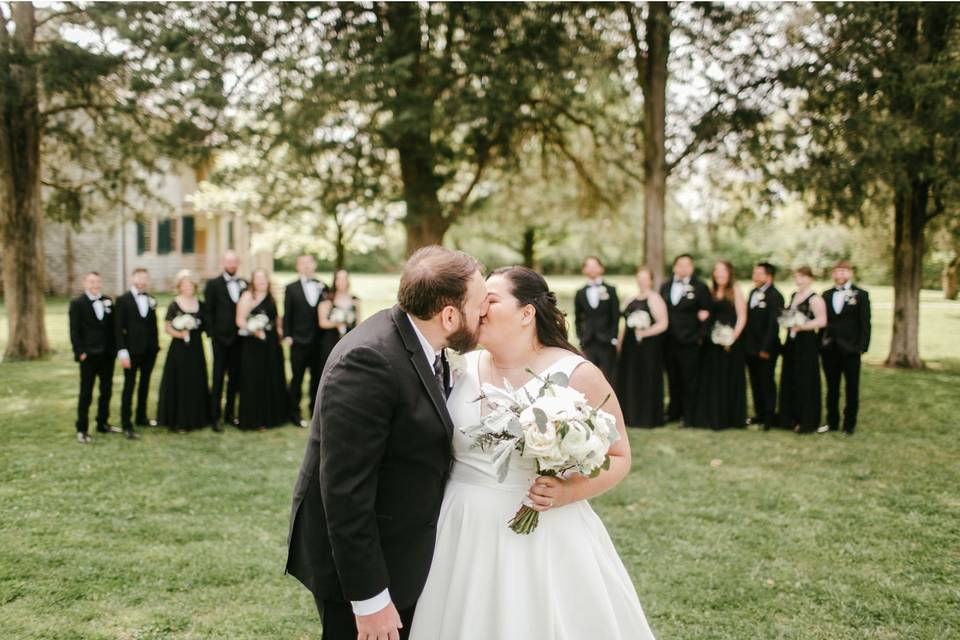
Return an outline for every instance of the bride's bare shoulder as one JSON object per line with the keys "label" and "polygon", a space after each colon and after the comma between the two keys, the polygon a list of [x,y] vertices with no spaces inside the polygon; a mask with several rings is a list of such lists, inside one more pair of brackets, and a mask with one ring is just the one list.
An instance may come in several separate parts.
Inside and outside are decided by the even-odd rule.
{"label": "bride's bare shoulder", "polygon": [[584,359],[572,372],[569,381],[570,386],[584,394],[588,397],[599,396],[604,396],[611,391],[610,385],[602,371],[594,364]]}

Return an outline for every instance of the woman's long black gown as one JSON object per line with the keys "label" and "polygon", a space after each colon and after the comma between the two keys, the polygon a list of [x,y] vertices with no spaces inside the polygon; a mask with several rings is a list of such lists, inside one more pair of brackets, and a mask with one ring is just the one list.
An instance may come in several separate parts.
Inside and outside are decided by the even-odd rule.
{"label": "woman's long black gown", "polygon": [[[821,390],[818,334],[813,331],[798,332],[794,338],[789,335],[784,345],[780,384],[779,421],[784,428],[795,429],[802,433],[812,433],[820,426],[821,414]],[[812,320],[814,315],[809,302],[815,294],[811,294],[796,305],[796,309]],[[795,293],[791,300],[791,308],[794,303]]]}
{"label": "woman's long black gown", "polygon": [[718,429],[746,427],[746,392],[745,359],[741,336],[728,349],[713,343],[710,338],[715,324],[719,323],[734,327],[737,319],[734,303],[725,298],[720,300],[713,299],[703,344],[701,348],[699,383],[696,403],[693,414],[692,426]]}
{"label": "woman's long black gown", "polygon": [[[663,334],[643,338],[640,342],[637,341],[634,329],[626,327],[616,370],[615,388],[627,427],[658,427],[664,425],[664,367]],[[633,299],[623,311],[624,318],[628,318],[632,313],[643,310],[650,314],[650,308],[647,300]]]}
{"label": "woman's long black gown", "polygon": [[172,339],[165,361],[159,391],[157,420],[159,425],[177,429],[195,429],[211,425],[210,406],[207,372],[202,336],[205,318],[204,307],[201,302],[196,313],[185,313],[174,300],[168,308],[165,320],[171,322],[179,315],[192,315],[198,321],[197,328],[191,331],[189,342],[176,338]]}
{"label": "woman's long black gown", "polygon": [[241,337],[241,374],[239,412],[239,429],[257,429],[263,427],[275,427],[290,421],[289,397],[286,386],[283,354],[277,330],[277,308],[272,296],[267,296],[251,310],[249,315],[265,314],[269,321],[269,328],[265,330],[265,340],[249,334]]}

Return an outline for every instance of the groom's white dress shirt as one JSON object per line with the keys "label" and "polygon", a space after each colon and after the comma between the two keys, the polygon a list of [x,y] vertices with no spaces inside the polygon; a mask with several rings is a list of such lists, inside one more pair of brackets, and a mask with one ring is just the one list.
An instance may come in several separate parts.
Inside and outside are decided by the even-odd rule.
{"label": "groom's white dress shirt", "polygon": [[[372,598],[360,601],[351,601],[352,609],[355,615],[362,616],[371,615],[382,610],[390,604],[391,600],[389,589],[386,589]],[[427,361],[428,365],[432,368],[438,353],[431,344],[421,332],[411,316],[407,314],[408,319],[420,343]]]}
{"label": "groom's white dress shirt", "polygon": [[836,287],[831,300],[835,314],[839,315],[842,311],[849,291],[851,291],[852,285],[852,281],[848,281],[843,285]]}

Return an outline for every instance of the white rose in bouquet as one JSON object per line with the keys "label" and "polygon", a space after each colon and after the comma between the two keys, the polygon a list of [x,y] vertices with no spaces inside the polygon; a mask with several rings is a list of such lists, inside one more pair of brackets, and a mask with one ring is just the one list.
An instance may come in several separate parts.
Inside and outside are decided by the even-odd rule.
{"label": "white rose in bouquet", "polygon": [[185,331],[187,332],[183,339],[188,344],[190,340],[190,332],[194,330],[198,327],[199,323],[196,317],[190,314],[182,314],[175,316],[171,322],[172,327],[178,331]]}
{"label": "white rose in bouquet", "polygon": [[778,324],[783,328],[790,329],[807,323],[809,319],[805,314],[795,309],[786,309],[778,318]]}
{"label": "white rose in bouquet", "polygon": [[720,346],[729,351],[735,340],[735,332],[734,327],[721,323],[715,323],[711,332],[711,342]]}
{"label": "white rose in bouquet", "polygon": [[346,333],[346,326],[354,323],[356,318],[355,312],[353,310],[340,308],[341,307],[334,306],[329,314],[328,319],[333,323],[339,325],[338,330],[342,335]]}

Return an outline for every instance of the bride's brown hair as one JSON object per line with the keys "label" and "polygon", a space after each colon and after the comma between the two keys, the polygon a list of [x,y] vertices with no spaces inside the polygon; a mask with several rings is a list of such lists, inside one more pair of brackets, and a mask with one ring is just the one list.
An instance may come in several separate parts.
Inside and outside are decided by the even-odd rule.
{"label": "bride's brown hair", "polygon": [[559,308],[556,295],[550,290],[544,278],[534,270],[520,266],[510,266],[497,269],[490,274],[504,276],[512,284],[512,295],[517,299],[520,306],[530,305],[534,307],[537,339],[543,346],[563,348],[577,354],[582,353],[568,341],[568,326],[565,313]]}

